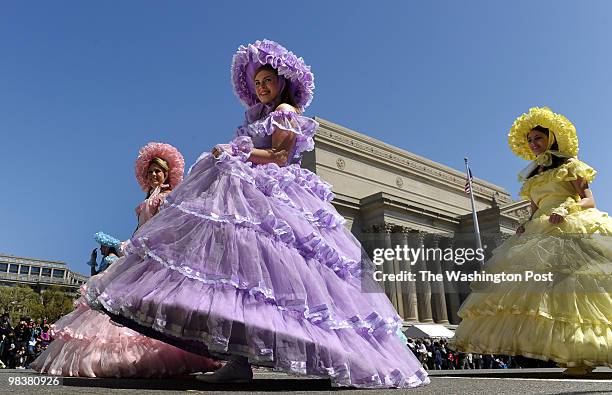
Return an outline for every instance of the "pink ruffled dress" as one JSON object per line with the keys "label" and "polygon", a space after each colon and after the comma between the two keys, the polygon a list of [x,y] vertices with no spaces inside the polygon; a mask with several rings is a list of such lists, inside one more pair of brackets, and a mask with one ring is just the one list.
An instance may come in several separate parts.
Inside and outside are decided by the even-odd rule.
{"label": "pink ruffled dress", "polygon": [[[53,340],[48,347],[31,365],[33,369],[41,373],[64,376],[135,378],[165,377],[214,370],[221,366],[218,362],[180,349],[157,340],[142,335],[132,330],[114,323],[104,314],[90,308],[82,296],[75,303],[75,310],[57,321],[52,327]],[[139,228],[156,214],[168,193],[156,189],[149,198],[142,202],[136,209],[139,221]],[[117,264],[126,258],[122,257],[104,271],[92,278],[102,278],[112,271]],[[89,284],[84,284],[80,290],[81,295],[85,295]]]}

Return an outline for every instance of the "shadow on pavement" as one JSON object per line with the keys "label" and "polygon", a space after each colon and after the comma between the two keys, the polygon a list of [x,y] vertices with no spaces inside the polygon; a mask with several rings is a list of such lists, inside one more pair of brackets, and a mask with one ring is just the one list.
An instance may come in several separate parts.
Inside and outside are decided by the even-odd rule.
{"label": "shadow on pavement", "polygon": [[213,384],[201,382],[192,377],[181,379],[130,379],[65,377],[63,380],[63,386],[97,388],[146,389],[151,390],[192,390],[215,391],[245,391],[277,392],[296,391],[308,389],[310,391],[324,390],[326,391],[335,390],[331,386],[329,380],[319,379],[256,379],[249,383],[235,384]]}
{"label": "shadow on pavement", "polygon": [[563,369],[543,369],[539,370],[531,369],[518,369],[506,370],[502,369],[486,370],[481,370],[476,369],[472,370],[449,370],[427,371],[433,377],[468,377],[497,378],[550,379],[573,379],[604,380],[612,380],[612,371],[608,369],[603,371],[596,371],[584,376],[576,377],[566,376],[561,373]]}

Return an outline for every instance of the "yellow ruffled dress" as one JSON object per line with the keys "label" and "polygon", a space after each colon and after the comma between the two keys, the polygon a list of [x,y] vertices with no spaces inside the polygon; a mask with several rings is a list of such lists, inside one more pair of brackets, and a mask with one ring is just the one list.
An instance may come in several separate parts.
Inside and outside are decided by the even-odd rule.
{"label": "yellow ruffled dress", "polygon": [[[580,199],[570,182],[580,177],[591,183],[597,171],[575,158],[557,168],[546,171],[527,179],[521,191],[521,197],[535,201],[539,209],[525,226],[525,232],[519,236],[513,235],[502,245],[496,249],[484,268],[487,273],[523,273],[522,281],[472,283],[472,291],[458,312],[462,320],[456,331],[453,341],[455,348],[461,351],[491,354],[522,355],[528,357],[554,361],[563,367],[612,365],[612,218],[597,209],[583,209],[575,204]],[[555,225],[549,222],[550,212],[560,208],[567,210],[564,222]],[[528,272],[544,275],[552,272],[552,281],[537,281],[533,278],[526,279]]]}

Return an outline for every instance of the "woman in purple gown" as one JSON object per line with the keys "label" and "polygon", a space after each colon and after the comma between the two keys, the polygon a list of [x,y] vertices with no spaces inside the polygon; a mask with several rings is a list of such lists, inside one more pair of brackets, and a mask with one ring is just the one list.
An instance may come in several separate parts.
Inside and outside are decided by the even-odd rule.
{"label": "woman in purple gown", "polygon": [[329,185],[299,165],[302,152],[312,150],[317,122],[301,115],[313,97],[313,75],[304,61],[275,42],[263,40],[239,49],[233,60],[232,80],[236,94],[247,108],[245,121],[230,144],[216,146],[212,154],[205,154],[195,163],[185,181],[168,196],[164,210],[145,224],[132,239],[128,256],[103,278],[95,279],[89,288],[88,303],[106,312],[118,322],[182,348],[205,355],[232,360],[214,375],[201,377],[205,381],[249,381],[252,377],[250,363],[293,374],[331,378],[332,385],[371,388],[418,386],[430,382],[427,376],[398,333],[403,323],[385,295],[370,276],[372,264],[363,253],[359,243],[343,225],[344,221],[331,204],[333,196]]}

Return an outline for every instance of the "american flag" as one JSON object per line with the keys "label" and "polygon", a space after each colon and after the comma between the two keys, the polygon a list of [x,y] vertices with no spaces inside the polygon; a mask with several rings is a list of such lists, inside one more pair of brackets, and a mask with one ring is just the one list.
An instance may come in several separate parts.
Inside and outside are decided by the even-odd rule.
{"label": "american flag", "polygon": [[464,189],[465,193],[469,195],[471,192],[470,184],[473,179],[473,177],[470,169],[468,167],[468,175],[466,178],[465,187]]}

